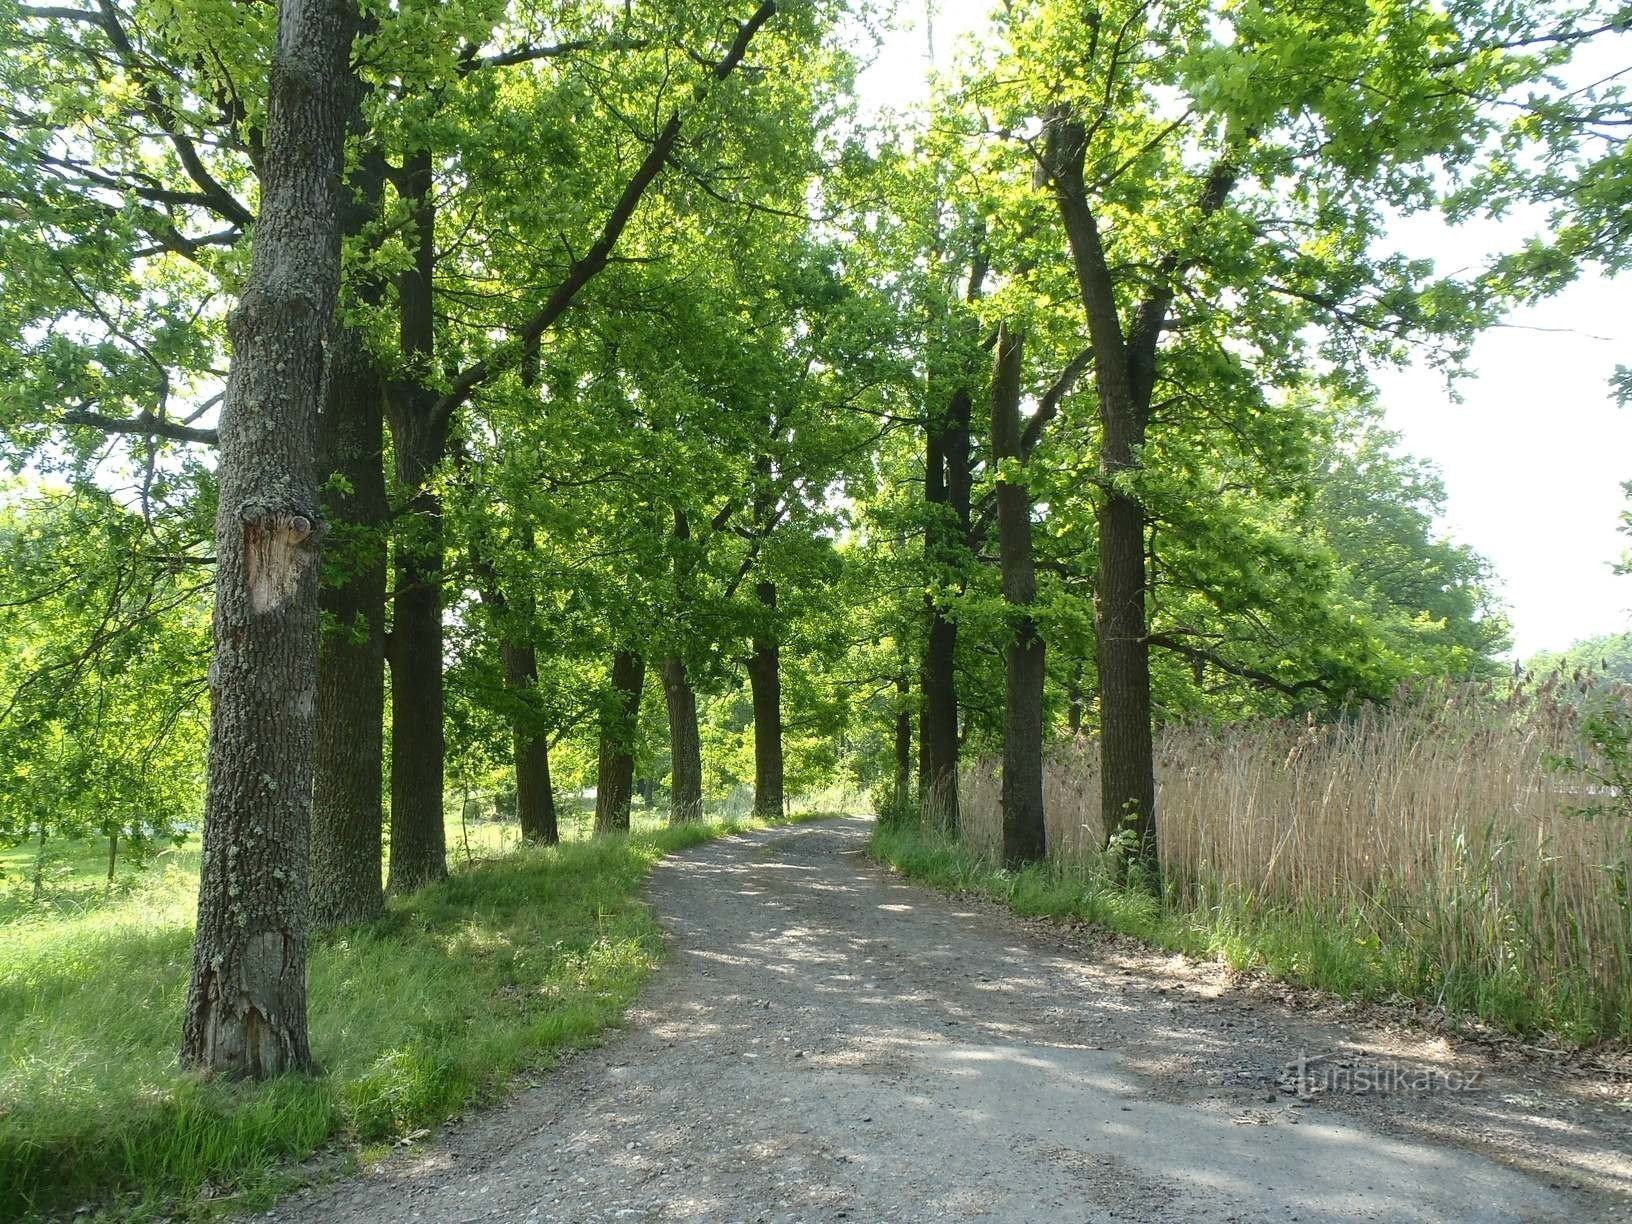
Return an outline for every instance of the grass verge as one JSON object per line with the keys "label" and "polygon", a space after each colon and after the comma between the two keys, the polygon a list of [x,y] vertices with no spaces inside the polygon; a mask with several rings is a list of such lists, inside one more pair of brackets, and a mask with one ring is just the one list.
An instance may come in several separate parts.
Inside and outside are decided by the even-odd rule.
{"label": "grass verge", "polygon": [[1081,920],[1133,937],[1164,950],[1224,963],[1238,971],[1256,970],[1289,983],[1321,989],[1352,999],[1413,999],[1520,1034],[1546,1034],[1580,1045],[1632,1037],[1632,1015],[1625,997],[1610,998],[1566,974],[1543,983],[1517,970],[1447,973],[1431,953],[1431,943],[1402,936],[1411,926],[1402,914],[1385,940],[1366,910],[1332,904],[1306,903],[1263,904],[1214,889],[1207,903],[1187,905],[1119,887],[1089,863],[1052,862],[1016,871],[1006,870],[978,851],[915,827],[879,825],[871,838],[870,854],[905,877],[946,891],[983,895],[1022,915]]}
{"label": "grass verge", "polygon": [[387,1141],[437,1123],[501,1093],[513,1074],[549,1063],[553,1051],[588,1043],[620,1017],[661,953],[660,933],[641,893],[655,862],[669,853],[762,823],[713,821],[683,827],[640,827],[630,836],[573,840],[551,848],[524,848],[459,869],[446,883],[392,903],[382,920],[317,940],[309,957],[310,1031],[320,1074],[253,1085],[209,1082],[177,1071],[176,1048],[188,967],[196,876],[184,859],[157,872],[140,888],[78,916],[8,923],[0,932],[0,1219],[25,1219],[94,1203],[126,1219],[262,1207],[291,1181],[290,1166],[333,1138],[359,1144]]}

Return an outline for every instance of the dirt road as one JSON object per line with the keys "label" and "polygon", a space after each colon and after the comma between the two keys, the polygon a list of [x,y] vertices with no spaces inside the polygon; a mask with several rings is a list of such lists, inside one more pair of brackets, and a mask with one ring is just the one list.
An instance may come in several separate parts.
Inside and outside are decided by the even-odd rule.
{"label": "dirt road", "polygon": [[1604,1084],[1554,1078],[1526,1066],[1493,1067],[1431,1035],[1381,1029],[1229,984],[1218,970],[1139,951],[1122,942],[1046,932],[987,906],[947,899],[896,881],[862,855],[869,825],[850,818],[714,842],[663,864],[653,880],[650,899],[673,939],[673,956],[605,1047],[574,1056],[510,1100],[355,1179],[300,1195],[270,1215],[289,1222],[702,1220],[1303,1221],[1499,1221],[1632,1220],[1632,1110]]}

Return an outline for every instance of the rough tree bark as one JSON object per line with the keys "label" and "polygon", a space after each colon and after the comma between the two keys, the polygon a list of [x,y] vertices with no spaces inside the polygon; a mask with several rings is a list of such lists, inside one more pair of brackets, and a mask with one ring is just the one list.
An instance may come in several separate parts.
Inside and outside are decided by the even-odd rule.
{"label": "rough tree bark", "polygon": [[671,657],[660,664],[667,706],[671,755],[671,823],[678,824],[701,820],[703,807],[701,759],[696,697],[683,660]]}
{"label": "rough tree bark", "polygon": [[1003,857],[1011,869],[1043,860],[1046,852],[1042,765],[1045,644],[1030,611],[1036,592],[1029,491],[1024,481],[1019,405],[1022,339],[1002,323],[998,332],[991,399],[991,436],[993,469],[1005,469],[996,489],[1002,592],[1011,610],[1010,637],[1005,650],[1006,682],[1003,767],[1001,793]]}
{"label": "rough tree bark", "polygon": [[392,684],[391,844],[388,888],[393,893],[408,893],[446,877],[446,840],[443,809],[444,773],[442,576],[444,546],[441,503],[430,482],[446,453],[447,419],[432,410],[437,396],[422,381],[416,366],[431,361],[434,341],[433,298],[435,207],[432,197],[432,159],[426,150],[407,156],[398,189],[413,206],[414,264],[398,278],[401,347],[410,367],[408,376],[391,384],[387,401],[396,461],[396,476],[408,513],[397,536],[389,654]]}
{"label": "rough tree bark", "polygon": [[[779,819],[785,814],[783,735],[781,708],[780,649],[773,630],[755,634],[749,668],[754,723],[755,757],[754,814],[761,819]],[[777,603],[777,591],[774,582],[761,581],[756,584],[756,596],[768,611],[774,613]]]}
{"label": "rough tree bark", "polygon": [[443,805],[444,774],[442,572],[441,500],[425,484],[440,444],[417,437],[414,429],[398,427],[394,432],[399,481],[414,491],[407,504],[413,518],[406,538],[399,538],[395,560],[392,624],[388,644],[391,679],[392,749],[389,890],[400,895],[446,878],[446,853]]}
{"label": "rough tree bark", "polygon": [[[319,601],[324,620],[319,659],[314,797],[310,849],[310,917],[313,928],[326,929],[367,921],[381,913],[383,726],[388,503],[383,464],[383,380],[360,330],[346,326],[337,313],[331,325],[318,435],[319,477],[325,482],[323,509],[326,520]],[[365,154],[354,173],[341,207],[342,235],[358,236],[377,215],[385,177],[384,160],[374,151]],[[360,128],[363,89],[355,90],[350,129]],[[370,285],[358,296],[377,303],[380,287]]]}
{"label": "rough tree bark", "polygon": [[596,834],[629,830],[634,764],[634,749],[645,670],[644,657],[632,651],[620,650],[615,653],[608,692],[602,707],[597,781]]}
{"label": "rough tree bark", "polygon": [[310,915],[313,928],[324,929],[366,921],[382,910],[382,783],[386,562],[383,533],[389,513],[382,462],[382,384],[374,362],[357,330],[337,327],[331,335],[322,419],[319,428],[320,472],[342,476],[349,490],[330,486],[324,503],[329,529],[323,551],[325,578],[318,597],[326,621],[319,656],[316,752],[310,855]]}
{"label": "rough tree bark", "polygon": [[216,594],[210,744],[197,924],[180,1050],[181,1064],[212,1073],[258,1077],[310,1067],[306,1006],[307,865],[319,640],[316,433],[325,334],[338,292],[341,181],[345,127],[355,84],[349,61],[357,14],[348,0],[283,0],[270,70],[262,196],[249,278],[229,325],[233,356],[220,427]]}

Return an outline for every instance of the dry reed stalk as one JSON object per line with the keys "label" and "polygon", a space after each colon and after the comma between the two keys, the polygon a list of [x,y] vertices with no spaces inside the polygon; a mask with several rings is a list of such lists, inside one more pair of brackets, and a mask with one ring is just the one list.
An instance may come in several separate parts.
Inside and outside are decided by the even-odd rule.
{"label": "dry reed stalk", "polygon": [[[1159,830],[1164,872],[1192,905],[1217,904],[1222,898],[1249,907],[1313,907],[1362,921],[1384,944],[1422,950],[1439,975],[1472,974],[1584,991],[1623,1006],[1632,998],[1632,928],[1628,829],[1618,817],[1585,818],[1581,778],[1556,768],[1556,758],[1589,756],[1569,686],[1557,680],[1500,699],[1486,687],[1438,685],[1399,695],[1388,707],[1364,706],[1331,723],[1268,721],[1223,729],[1191,724],[1168,726],[1159,737],[1157,757]],[[1096,871],[1102,843],[1096,742],[1080,739],[1053,746],[1044,770],[1049,857],[1087,872]],[[992,856],[1000,842],[998,765],[984,760],[971,765],[963,779],[964,839]]]}

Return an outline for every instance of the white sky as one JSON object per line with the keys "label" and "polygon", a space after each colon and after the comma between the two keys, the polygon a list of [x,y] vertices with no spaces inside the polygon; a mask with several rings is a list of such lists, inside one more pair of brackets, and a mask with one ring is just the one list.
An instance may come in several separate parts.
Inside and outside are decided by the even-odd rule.
{"label": "white sky", "polygon": [[[1445,529],[1492,560],[1512,618],[1517,656],[1562,648],[1577,639],[1632,626],[1632,578],[1613,575],[1612,565],[1632,543],[1617,531],[1624,500],[1620,483],[1632,478],[1632,410],[1618,410],[1608,391],[1616,362],[1632,364],[1632,319],[1628,287],[1592,274],[1555,299],[1521,313],[1480,339],[1472,353],[1472,377],[1459,384],[1462,403],[1453,402],[1439,376],[1425,369],[1382,373],[1378,379],[1389,427],[1402,434],[1402,448],[1439,466],[1447,489]],[[927,97],[925,0],[905,0],[877,59],[860,78],[863,113],[911,107]],[[1510,248],[1527,235],[1523,225],[1482,222],[1454,229],[1417,223],[1397,236],[1411,255],[1435,254],[1446,271],[1475,266],[1492,250]],[[985,26],[992,0],[936,0],[933,26],[936,63],[947,66],[959,36]]]}

